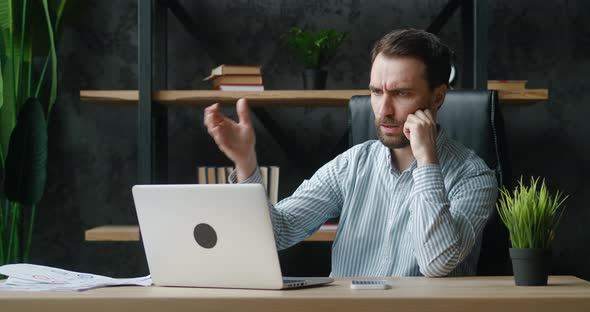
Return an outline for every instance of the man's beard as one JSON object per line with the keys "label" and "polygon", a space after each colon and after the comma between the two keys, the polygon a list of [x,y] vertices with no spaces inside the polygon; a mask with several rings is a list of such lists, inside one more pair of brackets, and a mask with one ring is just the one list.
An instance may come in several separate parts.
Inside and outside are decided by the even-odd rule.
{"label": "man's beard", "polygon": [[397,149],[406,147],[410,145],[409,141],[402,131],[402,133],[398,135],[393,136],[389,135],[384,135],[381,130],[381,125],[390,125],[399,126],[403,127],[404,122],[396,120],[392,118],[386,117],[380,120],[375,119],[375,124],[376,130],[378,137],[382,144],[390,149]]}

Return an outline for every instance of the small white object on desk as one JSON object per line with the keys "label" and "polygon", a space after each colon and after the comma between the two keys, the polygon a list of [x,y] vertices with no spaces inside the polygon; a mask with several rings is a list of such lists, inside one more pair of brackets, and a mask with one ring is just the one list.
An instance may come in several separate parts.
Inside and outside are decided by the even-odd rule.
{"label": "small white object on desk", "polygon": [[390,289],[391,285],[387,284],[387,280],[352,280],[351,283],[351,289],[364,290],[364,289],[373,290],[377,290]]}

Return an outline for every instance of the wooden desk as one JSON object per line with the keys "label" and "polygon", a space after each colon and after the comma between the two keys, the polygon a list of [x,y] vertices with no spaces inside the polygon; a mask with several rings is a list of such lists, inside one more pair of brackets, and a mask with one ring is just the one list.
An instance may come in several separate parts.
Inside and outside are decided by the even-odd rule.
{"label": "wooden desk", "polygon": [[77,293],[30,293],[0,292],[0,306],[3,311],[83,311],[87,312],[98,311],[112,312],[119,311],[159,312],[164,311],[230,311],[257,312],[276,311],[280,312],[299,311],[377,312],[382,311],[494,311],[541,312],[590,311],[590,283],[572,276],[551,276],[547,287],[515,287],[512,276],[502,277],[424,278],[389,278],[393,288],[388,290],[353,290],[349,289],[350,279],[340,279],[332,285],[315,288],[281,291],[181,288],[147,287],[131,287],[103,288]]}

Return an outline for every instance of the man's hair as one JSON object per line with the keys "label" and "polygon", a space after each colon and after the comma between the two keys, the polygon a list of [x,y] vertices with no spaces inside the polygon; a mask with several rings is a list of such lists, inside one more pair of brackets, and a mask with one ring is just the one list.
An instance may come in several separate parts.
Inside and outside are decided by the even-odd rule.
{"label": "man's hair", "polygon": [[422,30],[410,29],[392,31],[375,43],[371,55],[371,65],[380,52],[386,57],[411,57],[417,59],[425,64],[425,78],[431,89],[443,84],[448,85],[451,67],[450,54],[449,48],[439,40],[437,36]]}

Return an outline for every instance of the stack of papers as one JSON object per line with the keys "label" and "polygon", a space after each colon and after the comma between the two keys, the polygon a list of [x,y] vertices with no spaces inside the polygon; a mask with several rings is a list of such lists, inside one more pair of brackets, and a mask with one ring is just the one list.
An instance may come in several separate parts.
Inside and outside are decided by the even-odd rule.
{"label": "stack of papers", "polygon": [[129,285],[148,286],[152,284],[151,277],[149,276],[134,278],[114,278],[98,275],[69,271],[51,267],[20,263],[22,264],[12,264],[0,266],[0,274],[7,276],[9,277],[4,283],[0,283],[0,291],[81,291],[100,287]]}

